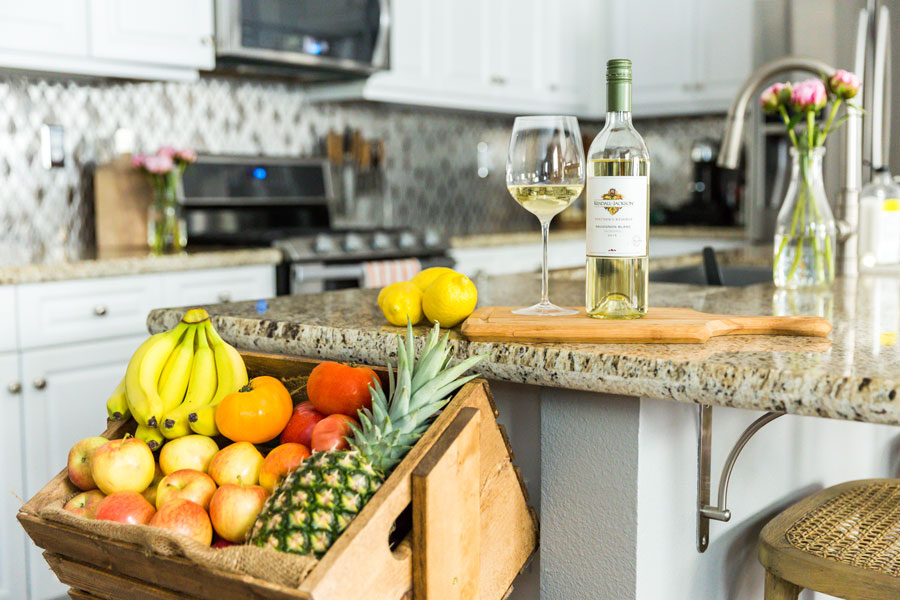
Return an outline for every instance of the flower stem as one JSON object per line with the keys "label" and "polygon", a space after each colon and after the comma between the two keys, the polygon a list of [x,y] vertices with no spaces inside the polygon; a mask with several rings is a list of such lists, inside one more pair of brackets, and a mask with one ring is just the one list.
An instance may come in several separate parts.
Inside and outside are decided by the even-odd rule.
{"label": "flower stem", "polygon": [[824,145],[826,139],[828,135],[839,106],[842,101],[843,100],[839,97],[834,101],[828,118],[825,125],[820,142],[820,145]]}
{"label": "flower stem", "polygon": [[790,128],[790,120],[786,110],[783,105],[779,104],[778,110],[786,126],[788,134],[791,140],[794,147],[799,147],[795,132],[791,126]]}

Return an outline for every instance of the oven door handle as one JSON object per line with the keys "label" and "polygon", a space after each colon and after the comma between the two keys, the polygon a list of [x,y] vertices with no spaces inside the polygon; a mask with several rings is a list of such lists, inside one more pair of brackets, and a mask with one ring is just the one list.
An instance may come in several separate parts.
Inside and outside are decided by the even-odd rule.
{"label": "oven door handle", "polygon": [[326,265],[319,263],[313,263],[309,264],[293,264],[292,271],[293,280],[297,283],[316,281],[337,280],[345,280],[360,279],[363,275],[363,263],[330,265]]}

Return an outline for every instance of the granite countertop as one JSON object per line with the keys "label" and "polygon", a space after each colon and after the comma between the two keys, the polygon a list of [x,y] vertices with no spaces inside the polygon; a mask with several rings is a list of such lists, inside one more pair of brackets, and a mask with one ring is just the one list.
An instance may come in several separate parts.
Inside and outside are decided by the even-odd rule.
{"label": "granite countertop", "polygon": [[[650,284],[651,303],[658,306],[683,306],[710,313],[761,315],[774,314],[823,314],[835,325],[830,338],[804,338],[781,336],[735,336],[715,338],[704,344],[557,344],[468,342],[454,329],[451,334],[457,358],[484,353],[489,356],[477,369],[489,378],[542,385],[678,401],[900,425],[900,346],[897,333],[900,312],[900,278],[898,274],[837,281],[830,292],[817,294],[778,292],[770,283],[738,288],[692,286],[679,284]],[[275,298],[266,303],[246,302],[208,307],[222,336],[240,348],[381,365],[396,359],[396,336],[402,329],[388,326],[375,303],[377,290],[343,290],[323,294]],[[520,304],[539,296],[540,282],[537,274],[477,278],[480,305]],[[583,279],[555,276],[551,281],[551,297],[556,303],[577,305],[583,297]],[[183,313],[183,308],[152,311],[147,321],[152,332],[173,326]],[[424,335],[428,327],[419,326],[416,333]]]}
{"label": "granite countertop", "polygon": [[[496,233],[459,236],[451,238],[450,242],[451,248],[477,248],[524,244],[539,244],[541,240],[541,234],[537,227],[532,231]],[[743,228],[737,227],[655,225],[650,227],[650,234],[654,237],[714,239],[730,239],[741,240],[746,238],[746,234]],[[582,226],[577,228],[553,229],[550,234],[552,240],[584,239],[586,229]]]}
{"label": "granite countertop", "polygon": [[275,265],[282,261],[282,251],[272,248],[208,250],[191,250],[183,254],[162,256],[151,256],[145,248],[104,252],[83,260],[53,262],[8,266],[0,266],[0,285],[128,275],[268,264]]}

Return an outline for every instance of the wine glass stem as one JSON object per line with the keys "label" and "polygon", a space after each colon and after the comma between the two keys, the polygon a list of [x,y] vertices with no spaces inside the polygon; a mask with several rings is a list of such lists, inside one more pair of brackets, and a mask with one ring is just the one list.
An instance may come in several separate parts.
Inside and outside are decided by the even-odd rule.
{"label": "wine glass stem", "polygon": [[541,219],[542,241],[542,274],[541,297],[541,304],[549,304],[548,279],[549,279],[548,266],[548,240],[550,219],[545,220]]}

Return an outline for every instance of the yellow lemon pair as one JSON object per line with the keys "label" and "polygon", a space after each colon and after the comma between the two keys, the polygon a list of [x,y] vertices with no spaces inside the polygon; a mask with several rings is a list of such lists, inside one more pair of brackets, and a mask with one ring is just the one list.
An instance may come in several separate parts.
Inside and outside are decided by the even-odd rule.
{"label": "yellow lemon pair", "polygon": [[420,272],[411,281],[394,283],[382,289],[378,297],[377,303],[390,323],[397,326],[405,325],[408,319],[413,324],[419,323],[423,315],[432,323],[437,323],[446,328],[452,327],[460,323],[471,314],[477,302],[477,289],[469,278],[446,267],[433,267]]}

